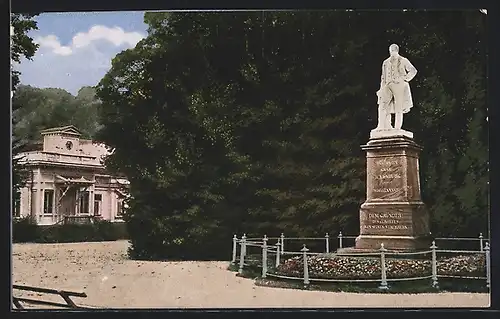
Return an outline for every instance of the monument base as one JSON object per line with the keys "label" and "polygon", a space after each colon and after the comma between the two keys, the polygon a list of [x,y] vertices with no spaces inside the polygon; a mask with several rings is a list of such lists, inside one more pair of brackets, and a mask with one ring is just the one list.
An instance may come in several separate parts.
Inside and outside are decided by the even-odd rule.
{"label": "monument base", "polygon": [[425,237],[421,236],[420,237],[406,236],[395,236],[373,235],[361,235],[356,238],[356,242],[354,250],[380,250],[382,244],[387,248],[392,251],[403,252],[407,252],[423,250],[427,250],[431,247],[432,240],[430,236]]}
{"label": "monument base", "polygon": [[357,237],[355,247],[358,249],[379,249],[382,242],[386,249],[392,249],[396,251],[426,249],[430,247],[430,242],[425,239],[429,236],[428,212],[423,202],[419,201],[405,202],[383,200],[375,202],[366,202],[361,206],[360,213],[360,236]]}
{"label": "monument base", "polygon": [[[362,256],[373,257],[377,257],[377,255],[366,255],[369,254],[379,254],[380,252],[380,247],[377,249],[369,249],[367,248],[365,249],[353,247],[345,247],[341,248],[338,248],[335,254],[339,256],[355,256],[357,255]],[[387,249],[386,248],[386,253],[392,253],[411,252],[420,251],[417,249],[399,250]]]}
{"label": "monument base", "polygon": [[385,249],[397,251],[405,251],[428,250],[431,244],[429,226],[429,215],[420,195],[419,167],[418,162],[421,147],[412,140],[413,133],[402,130],[389,129],[391,130],[372,130],[369,142],[361,147],[367,152],[367,198],[360,208],[360,233],[356,240],[355,249],[379,250],[383,242]]}

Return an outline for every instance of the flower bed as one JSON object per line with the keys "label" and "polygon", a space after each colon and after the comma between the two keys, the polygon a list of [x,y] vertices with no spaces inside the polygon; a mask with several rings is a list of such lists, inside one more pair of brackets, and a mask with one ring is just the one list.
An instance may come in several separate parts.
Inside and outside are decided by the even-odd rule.
{"label": "flower bed", "polygon": [[[333,256],[329,257],[319,256],[308,256],[308,269],[310,278],[334,279],[379,279],[381,276],[380,257],[369,257]],[[483,254],[475,254],[473,255],[463,255],[438,259],[437,266],[438,275],[457,276],[485,276],[485,258]],[[387,278],[404,278],[430,276],[432,272],[430,256],[429,260],[421,259],[393,259],[386,256],[386,262]],[[276,270],[276,274],[293,277],[303,277],[303,260],[302,255],[285,260]]]}

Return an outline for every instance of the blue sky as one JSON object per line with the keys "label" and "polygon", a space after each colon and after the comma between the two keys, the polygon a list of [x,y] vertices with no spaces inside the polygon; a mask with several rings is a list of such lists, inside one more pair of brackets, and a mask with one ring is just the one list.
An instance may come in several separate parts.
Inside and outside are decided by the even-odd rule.
{"label": "blue sky", "polygon": [[111,61],[116,54],[126,49],[134,47],[136,43],[147,35],[147,27],[143,21],[144,12],[83,12],[81,13],[44,13],[37,17],[38,29],[29,34],[40,46],[33,60],[22,60],[20,65],[14,67],[21,72],[21,84],[44,88],[53,87],[62,88],[75,95],[82,86],[95,86],[109,69],[111,65]]}

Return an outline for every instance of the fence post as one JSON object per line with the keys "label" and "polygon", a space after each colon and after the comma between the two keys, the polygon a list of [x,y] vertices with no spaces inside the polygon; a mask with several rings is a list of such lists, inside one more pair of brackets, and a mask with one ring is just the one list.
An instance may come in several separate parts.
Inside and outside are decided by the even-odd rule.
{"label": "fence post", "polygon": [[246,256],[246,248],[247,250],[246,243],[246,238],[247,238],[246,234],[242,234],[244,235],[242,236],[241,240],[243,244],[242,248],[241,248],[243,251],[243,255]]}
{"label": "fence post", "polygon": [[276,258],[275,267],[278,267],[280,264],[280,243],[278,239],[278,242],[276,244]]}
{"label": "fence post", "polygon": [[326,246],[326,253],[329,253],[330,252],[329,241],[329,235],[327,232],[325,236]]}
{"label": "fence post", "polygon": [[236,260],[237,252],[237,235],[234,235],[233,238],[233,246],[232,255],[232,259],[231,263],[234,264],[235,264]]}
{"label": "fence post", "polygon": [[309,283],[308,262],[307,264],[307,251],[308,253],[309,249],[307,249],[305,244],[304,244],[302,249],[300,250],[303,252],[303,256],[304,274],[304,285],[308,285]]}
{"label": "fence post", "polygon": [[266,235],[265,234],[263,239],[262,254],[262,278],[266,278],[267,272],[267,243],[268,239]]}
{"label": "fence post", "polygon": [[385,254],[386,248],[385,250],[384,245],[382,242],[380,250],[381,262],[381,284],[379,287],[379,289],[386,290],[388,289],[387,278],[385,260]]}
{"label": "fence post", "polygon": [[339,242],[339,248],[343,248],[342,236],[342,232],[340,231],[338,236]]}
{"label": "fence post", "polygon": [[432,251],[432,266],[431,264],[432,270],[432,287],[435,288],[439,288],[438,284],[437,267],[437,261],[436,250],[437,246],[435,245],[435,241],[433,241],[431,247],[430,247]]}
{"label": "fence post", "polygon": [[239,268],[238,273],[241,274],[243,273],[244,262],[245,252],[245,240],[246,236],[244,234],[240,242],[240,253]]}
{"label": "fence post", "polygon": [[485,254],[486,273],[486,278],[487,288],[490,288],[491,284],[491,272],[490,253],[490,247],[488,242],[487,241],[484,248]]}
{"label": "fence post", "polygon": [[280,251],[283,256],[284,253],[284,237],[285,239],[284,233],[281,233],[280,237],[281,243],[281,249]]}
{"label": "fence post", "polygon": [[483,235],[481,232],[479,236],[480,246],[480,251],[483,252]]}

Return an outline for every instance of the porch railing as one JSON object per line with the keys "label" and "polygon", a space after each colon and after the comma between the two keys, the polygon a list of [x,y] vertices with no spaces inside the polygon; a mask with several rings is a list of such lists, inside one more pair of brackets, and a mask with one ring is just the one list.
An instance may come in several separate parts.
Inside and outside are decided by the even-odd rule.
{"label": "porch railing", "polygon": [[84,215],[82,216],[63,216],[63,223],[66,224],[90,224],[94,222],[97,218],[94,216],[90,216]]}

